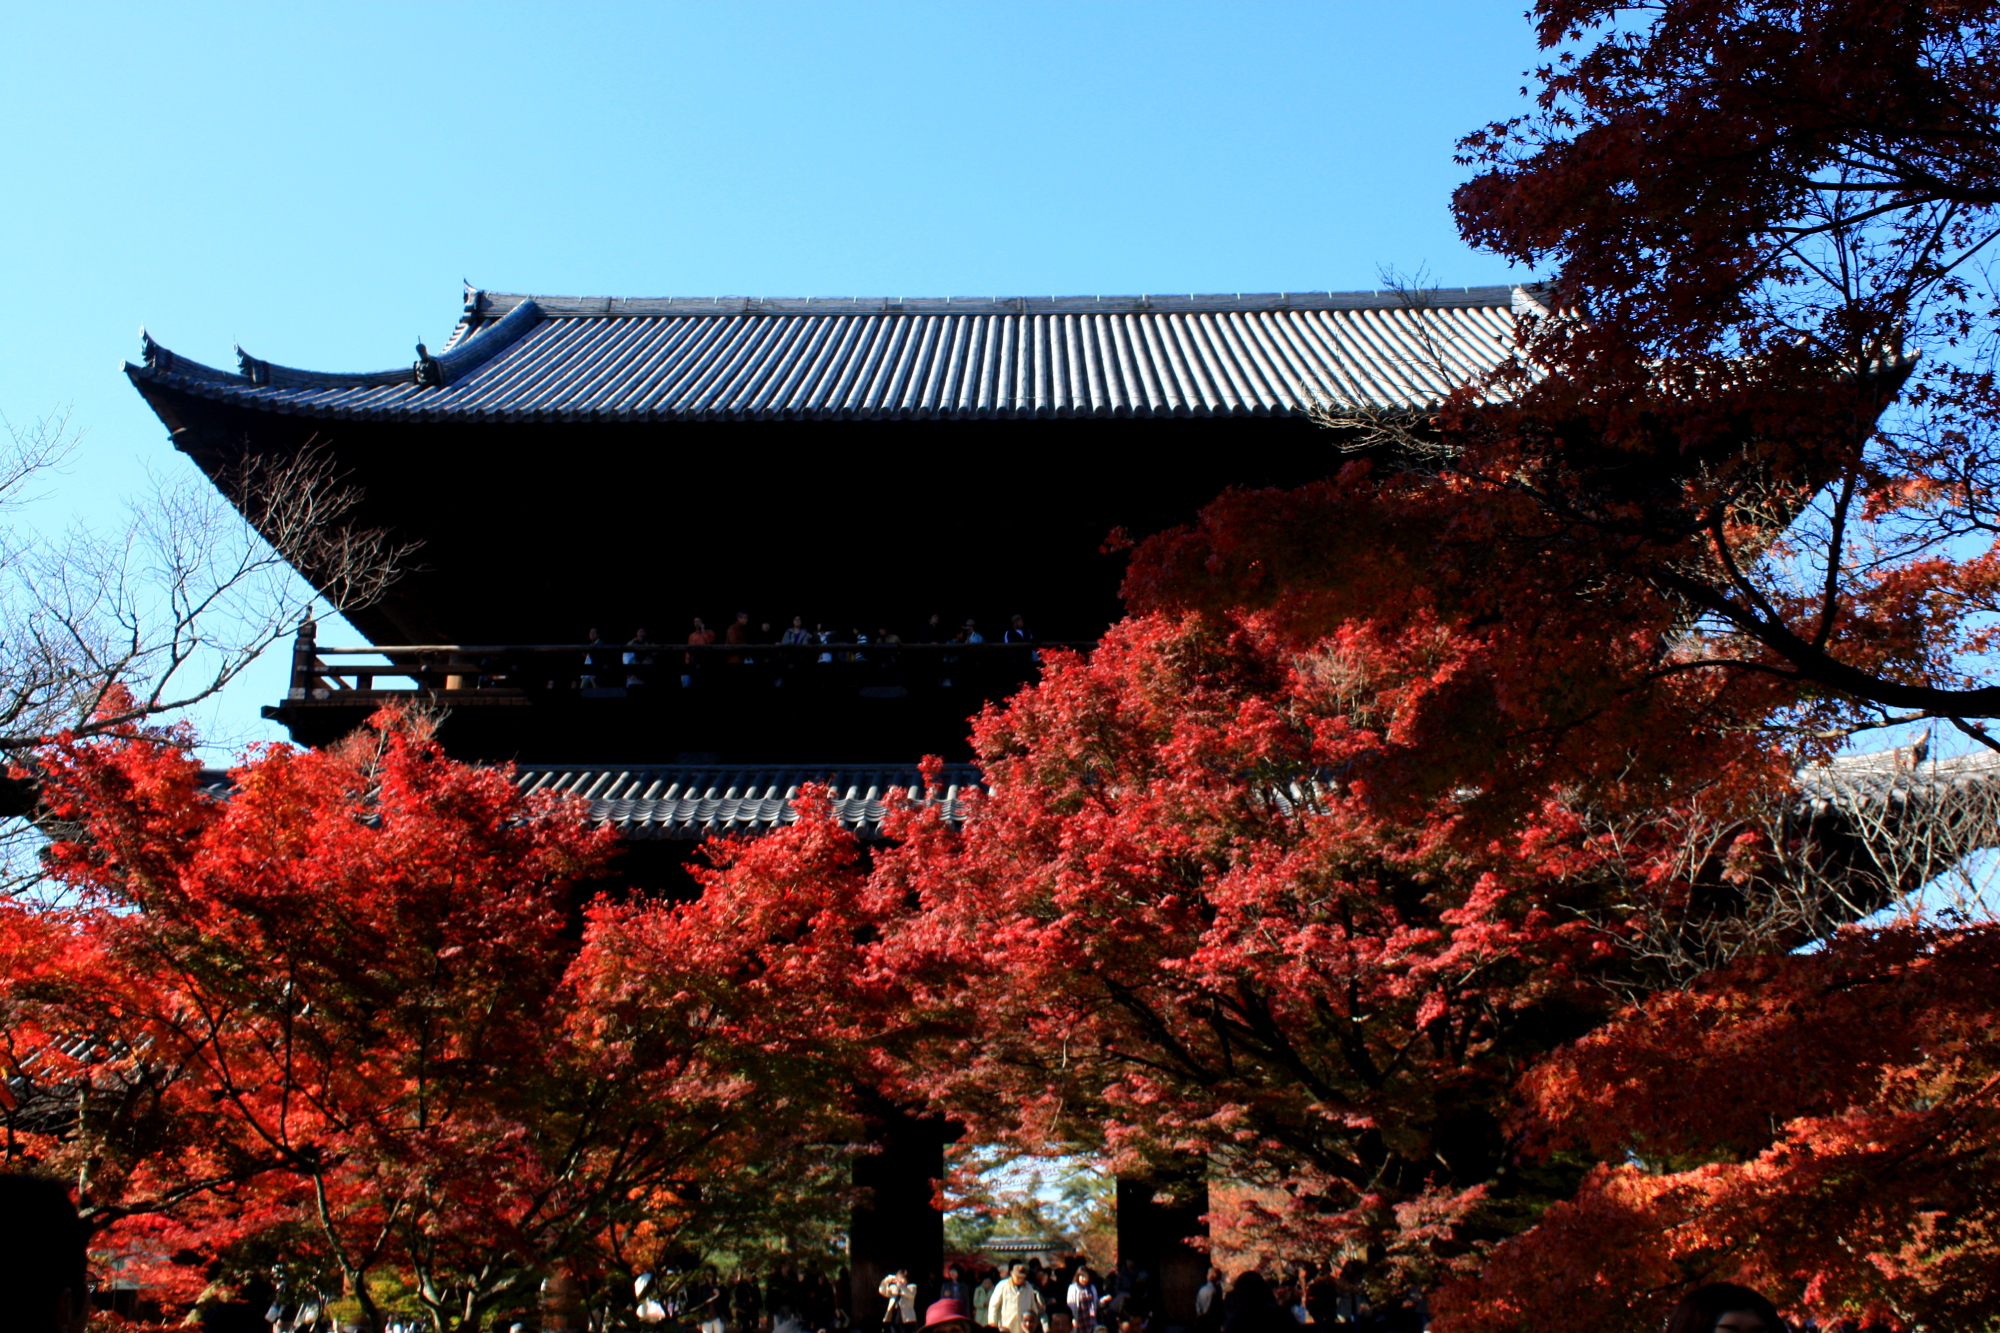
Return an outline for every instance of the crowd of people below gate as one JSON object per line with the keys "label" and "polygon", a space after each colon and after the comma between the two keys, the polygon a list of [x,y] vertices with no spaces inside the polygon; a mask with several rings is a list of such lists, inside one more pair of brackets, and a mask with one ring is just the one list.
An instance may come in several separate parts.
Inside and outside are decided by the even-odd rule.
{"label": "crowd of people below gate", "polygon": [[[684,641],[687,646],[705,648],[721,645],[743,651],[724,654],[675,652],[676,645],[653,639],[643,626],[621,645],[606,641],[597,627],[589,629],[575,689],[642,688],[658,682],[660,666],[678,667],[678,684],[692,689],[699,674],[709,669],[758,665],[760,649],[781,648],[785,652],[761,654],[763,664],[774,667],[831,663],[888,662],[896,649],[909,645],[943,646],[987,644],[975,620],[969,617],[954,629],[936,612],[906,637],[884,623],[872,631],[856,627],[843,631],[816,621],[809,629],[803,616],[794,614],[789,625],[777,630],[769,620],[753,623],[748,612],[738,611],[720,635],[701,617],[695,616]],[[1021,614],[1014,614],[998,642],[1021,646],[1020,661],[1037,662],[1036,637]],[[482,686],[509,683],[504,673],[492,672],[481,677]],[[947,653],[939,659],[947,664],[960,660]],[[772,683],[782,686],[783,674],[775,674]],[[951,684],[947,671],[939,683]]]}
{"label": "crowd of people below gate", "polygon": [[[966,1333],[982,1327],[1006,1333],[1159,1333],[1167,1324],[1151,1274],[1128,1259],[1104,1274],[1077,1256],[1062,1264],[1045,1265],[1035,1258],[1007,1269],[948,1267],[942,1280],[926,1289],[902,1269],[884,1279],[878,1291],[884,1333],[950,1333],[939,1325],[963,1319]],[[1420,1295],[1373,1306],[1355,1281],[1336,1279],[1309,1265],[1274,1279],[1249,1269],[1227,1284],[1220,1269],[1211,1267],[1194,1298],[1194,1322],[1175,1325],[1192,1333],[1278,1333],[1309,1323],[1396,1333],[1421,1330],[1429,1319]],[[916,1317],[925,1294],[936,1292],[920,1326]]]}
{"label": "crowd of people below gate", "polygon": [[[950,1265],[928,1285],[913,1281],[908,1268],[891,1273],[878,1286],[883,1333],[909,1333],[923,1308],[922,1333],[1095,1333],[1166,1333],[1151,1274],[1127,1257],[1102,1281],[1080,1255],[1054,1268],[1033,1260],[1000,1270],[977,1265]],[[636,1308],[611,1294],[625,1282],[597,1285],[594,1293],[569,1280],[572,1293],[611,1324],[673,1325],[711,1333],[837,1333],[853,1328],[843,1298],[851,1289],[849,1277],[782,1266],[761,1283],[746,1274],[726,1283],[714,1269],[702,1270],[663,1299],[653,1273],[643,1274],[626,1289]],[[9,1333],[82,1333],[100,1300],[90,1279],[89,1236],[63,1181],[23,1174],[0,1172],[0,1300],[6,1303]],[[1225,1286],[1221,1269],[1210,1267],[1193,1301],[1193,1322],[1174,1325],[1187,1333],[1295,1333],[1300,1324],[1422,1332],[1430,1317],[1418,1292],[1373,1307],[1357,1282],[1358,1263],[1332,1274],[1309,1264],[1271,1279],[1252,1268]],[[1686,1292],[1669,1314],[1662,1333],[1793,1333],[1767,1298],[1731,1283],[1710,1283]],[[266,1326],[276,1333],[318,1333],[332,1324],[322,1297],[308,1307],[276,1299],[260,1321],[248,1311],[230,1327]],[[527,1323],[505,1315],[493,1327],[535,1333]],[[580,1307],[564,1307],[557,1325],[571,1327]],[[404,1321],[393,1320],[382,1333],[414,1333]],[[206,1313],[187,1321],[213,1327]],[[1806,1320],[1798,1333],[1819,1327]]]}
{"label": "crowd of people below gate", "polygon": [[[1156,1299],[1149,1273],[1126,1259],[1104,1281],[1079,1257],[1053,1269],[1033,1260],[1012,1266],[1005,1276],[990,1268],[973,1274],[949,1267],[919,1327],[915,1319],[919,1290],[903,1269],[881,1283],[883,1333],[1095,1333],[1165,1333],[1170,1326],[1176,1333],[1296,1333],[1302,1325],[1319,1325],[1361,1333],[1424,1333],[1431,1315],[1423,1295],[1414,1289],[1386,1299],[1371,1299],[1359,1280],[1363,1265],[1352,1262],[1337,1272],[1309,1263],[1269,1276],[1253,1267],[1226,1281],[1220,1267],[1209,1267],[1193,1301],[1193,1321],[1170,1324]],[[1670,1312],[1662,1333],[1794,1333],[1762,1294],[1730,1283],[1710,1283],[1686,1293]],[[1818,1333],[1818,1326],[1808,1321],[1796,1327],[1799,1333]],[[1827,1333],[1862,1333],[1847,1324]]]}
{"label": "crowd of people below gate", "polygon": [[[1003,1333],[1155,1333],[1166,1323],[1151,1273],[1128,1258],[1103,1275],[1078,1256],[1061,1265],[1046,1266],[1035,1258],[1006,1270],[988,1269],[969,1274],[957,1267],[948,1267],[922,1327],[922,1333],[938,1333],[939,1314]],[[1279,1333],[1307,1324],[1414,1333],[1426,1326],[1429,1315],[1420,1295],[1372,1305],[1350,1271],[1342,1278],[1309,1264],[1272,1278],[1252,1268],[1226,1284],[1221,1268],[1210,1267],[1193,1300],[1194,1323],[1178,1325],[1192,1333]],[[878,1293],[885,1301],[882,1318],[885,1333],[917,1333],[915,1314],[921,1290],[905,1270],[885,1278]]]}

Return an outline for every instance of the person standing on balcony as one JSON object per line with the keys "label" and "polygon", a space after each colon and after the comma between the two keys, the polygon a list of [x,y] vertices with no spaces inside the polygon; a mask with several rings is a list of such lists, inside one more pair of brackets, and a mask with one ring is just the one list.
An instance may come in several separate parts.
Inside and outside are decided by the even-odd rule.
{"label": "person standing on balcony", "polygon": [[[708,646],[715,642],[715,632],[707,627],[701,617],[693,617],[693,627],[686,640],[690,646]],[[693,671],[702,664],[696,660],[696,654],[684,653],[684,670],[680,680],[684,688],[691,688]]]}
{"label": "person standing on balcony", "polygon": [[[899,655],[892,650],[901,647],[902,639],[887,627],[879,627],[877,633],[875,642],[886,650],[878,656],[885,670],[892,670]],[[964,1299],[970,1309],[969,1286]]]}
{"label": "person standing on balcony", "polygon": [[650,650],[652,646],[645,629],[641,627],[635,630],[634,637],[628,641],[627,650],[623,655],[623,663],[627,669],[626,686],[630,688],[645,684],[645,676],[638,668],[652,665],[655,659]]}
{"label": "person standing on balcony", "polygon": [[598,670],[604,663],[606,655],[601,650],[602,641],[599,630],[593,627],[588,632],[587,642],[589,646],[584,654],[583,669],[578,681],[578,689],[594,689],[599,687],[599,679]]}
{"label": "person standing on balcony", "polygon": [[[1035,635],[1026,628],[1023,615],[1016,614],[1011,617],[1010,627],[1003,633],[1003,643],[1029,645],[1035,642]],[[1039,653],[1031,650],[1027,654],[1027,660],[1031,662],[1039,662]]]}
{"label": "person standing on balcony", "polygon": [[[794,615],[790,626],[784,630],[777,640],[778,644],[784,647],[797,647],[809,644],[813,641],[811,633],[804,627],[802,616]],[[774,687],[781,687],[784,683],[784,669],[795,658],[794,654],[782,653],[778,655],[779,673],[774,681]]]}
{"label": "person standing on balcony", "polygon": [[[738,611],[733,622],[724,629],[724,640],[726,644],[734,646],[747,645],[752,642],[752,632],[747,611]],[[746,659],[742,654],[732,653],[726,657],[726,662],[731,665],[743,665]]]}

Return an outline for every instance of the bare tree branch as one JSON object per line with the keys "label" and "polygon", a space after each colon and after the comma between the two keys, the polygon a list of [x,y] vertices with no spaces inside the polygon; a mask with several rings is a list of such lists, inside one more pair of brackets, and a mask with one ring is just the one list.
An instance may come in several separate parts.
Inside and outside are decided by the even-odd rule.
{"label": "bare tree branch", "polygon": [[[248,459],[219,478],[219,491],[196,478],[155,482],[117,534],[101,534],[79,526],[52,540],[9,531],[0,536],[0,752],[28,751],[61,731],[90,735],[180,711],[215,695],[313,610],[315,594],[299,575],[316,582],[337,612],[369,605],[393,585],[414,547],[351,521],[361,495],[340,476],[324,449],[308,448],[285,460]],[[24,487],[71,455],[77,439],[60,416],[44,419],[0,442],[0,507],[19,502]]]}

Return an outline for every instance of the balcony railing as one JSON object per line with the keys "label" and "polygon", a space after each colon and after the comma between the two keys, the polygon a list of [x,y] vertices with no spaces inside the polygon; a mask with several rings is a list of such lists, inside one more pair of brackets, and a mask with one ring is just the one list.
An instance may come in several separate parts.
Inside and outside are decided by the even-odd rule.
{"label": "balcony railing", "polygon": [[892,689],[960,683],[973,687],[1027,678],[1048,649],[1094,649],[1097,640],[962,643],[646,644],[432,644],[323,647],[303,633],[295,643],[289,698],[298,701],[339,701],[345,697],[391,693],[514,696],[560,691],[607,695],[643,690],[823,683]]}

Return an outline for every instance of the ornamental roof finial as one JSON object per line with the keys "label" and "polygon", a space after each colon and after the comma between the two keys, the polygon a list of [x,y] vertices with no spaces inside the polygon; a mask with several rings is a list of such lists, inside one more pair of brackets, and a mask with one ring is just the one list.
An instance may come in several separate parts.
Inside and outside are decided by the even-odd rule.
{"label": "ornamental roof finial", "polygon": [[249,380],[253,385],[260,386],[269,385],[271,376],[269,364],[250,355],[238,343],[233,347],[239,363],[239,373]]}
{"label": "ornamental roof finial", "polygon": [[174,357],[171,351],[155,341],[142,325],[138,331],[142,344],[143,360],[148,368],[159,371],[169,371],[173,368]]}
{"label": "ornamental roof finial", "polygon": [[419,387],[441,387],[443,383],[443,372],[439,361],[429,353],[425,344],[420,338],[416,345],[416,360],[413,366],[414,382]]}

